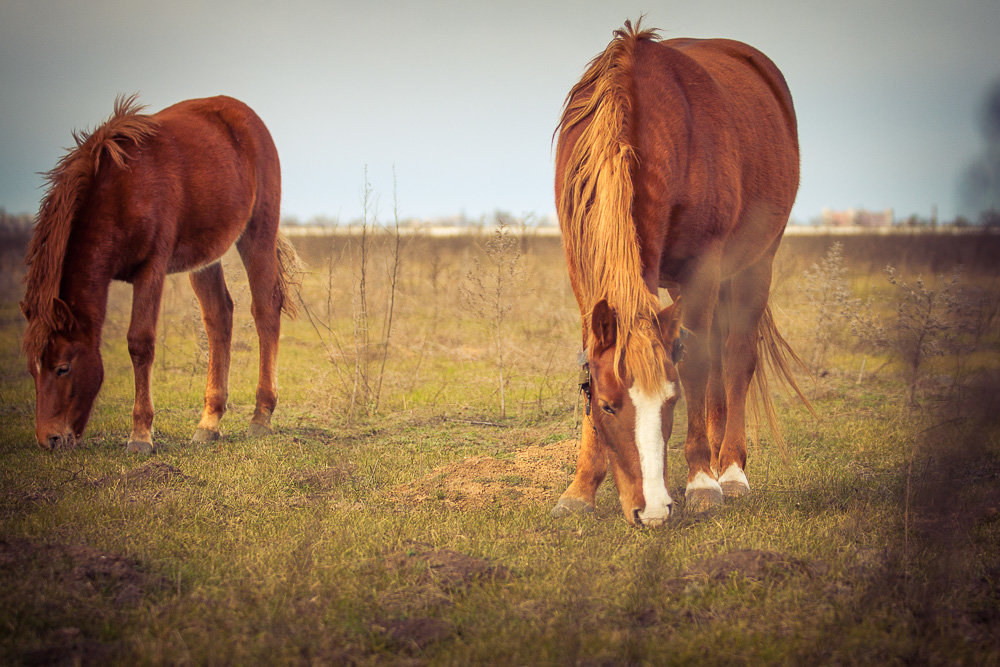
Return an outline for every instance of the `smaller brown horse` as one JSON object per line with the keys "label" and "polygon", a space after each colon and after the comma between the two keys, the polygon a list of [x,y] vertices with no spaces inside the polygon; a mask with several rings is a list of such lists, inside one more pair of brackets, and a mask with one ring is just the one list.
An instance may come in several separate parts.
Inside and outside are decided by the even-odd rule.
{"label": "smaller brown horse", "polygon": [[41,448],[73,447],[82,435],[104,377],[100,346],[110,282],[115,279],[133,284],[132,314],[127,339],[135,377],[133,424],[127,450],[147,454],[155,450],[152,436],[153,408],[150,385],[156,330],[165,275],[186,270],[199,301],[209,343],[209,364],[204,410],[192,440],[206,443],[219,438],[219,424],[227,405],[233,306],[219,259],[234,242],[246,268],[252,295],[252,312],[258,333],[260,366],[255,409],[248,432],[253,435],[269,434],[271,416],[277,402],[276,367],[281,310],[294,316],[294,302],[289,299],[297,258],[290,244],[278,234],[280,179],[279,157],[270,135],[260,118],[242,102],[224,96],[180,102],[153,115],[142,115],[134,97],[117,98],[112,118],[92,132],[74,136],[76,144],[47,175],[49,187],[41,205],[27,255],[26,293],[20,308],[28,322],[22,346],[36,387],[36,439]]}

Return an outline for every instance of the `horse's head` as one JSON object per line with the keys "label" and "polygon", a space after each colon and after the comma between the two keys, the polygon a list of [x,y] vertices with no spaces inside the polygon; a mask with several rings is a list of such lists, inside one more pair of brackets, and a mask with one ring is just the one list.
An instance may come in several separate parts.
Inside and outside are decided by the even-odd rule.
{"label": "horse's head", "polygon": [[[46,449],[75,446],[87,423],[96,397],[103,381],[103,365],[98,344],[77,323],[67,305],[59,299],[54,299],[54,307],[59,328],[49,331],[44,341],[26,347],[28,354],[28,369],[34,379],[36,391],[36,439],[39,446]],[[28,336],[32,335],[34,315],[22,305],[22,310],[28,322]]]}
{"label": "horse's head", "polygon": [[[674,407],[680,395],[679,377],[674,364],[680,332],[680,300],[662,310],[657,317],[658,340],[653,340],[653,345],[663,345],[662,354],[651,355],[663,365],[662,372],[652,374],[662,379],[651,389],[639,386],[624,367],[615,372],[617,331],[616,312],[602,299],[593,310],[591,320],[591,342],[588,352],[590,377],[588,390],[589,410],[599,447],[608,453],[623,512],[629,522],[638,525],[656,526],[664,522],[670,514],[672,501],[666,487],[665,446],[671,434]],[[626,363],[622,354],[621,364]]]}

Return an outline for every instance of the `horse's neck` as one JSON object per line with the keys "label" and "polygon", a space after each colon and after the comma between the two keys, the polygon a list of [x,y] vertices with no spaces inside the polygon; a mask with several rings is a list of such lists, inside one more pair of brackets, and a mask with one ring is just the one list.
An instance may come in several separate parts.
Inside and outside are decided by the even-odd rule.
{"label": "horse's neck", "polygon": [[108,297],[111,278],[105,268],[107,263],[101,258],[86,256],[90,253],[78,253],[66,257],[63,268],[63,275],[60,291],[60,297],[69,307],[82,333],[90,337],[98,344],[106,314]]}

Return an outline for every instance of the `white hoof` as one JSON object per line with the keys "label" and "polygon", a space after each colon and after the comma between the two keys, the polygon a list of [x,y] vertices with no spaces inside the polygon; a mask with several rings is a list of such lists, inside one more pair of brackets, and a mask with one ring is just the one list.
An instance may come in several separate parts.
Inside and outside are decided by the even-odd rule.
{"label": "white hoof", "polygon": [[736,463],[732,463],[718,480],[723,493],[727,497],[738,497],[748,495],[750,491],[749,483],[744,472]]}
{"label": "white hoof", "polygon": [[685,499],[688,512],[704,512],[721,505],[723,500],[723,490],[717,481],[704,472],[699,472],[688,484],[685,491]]}

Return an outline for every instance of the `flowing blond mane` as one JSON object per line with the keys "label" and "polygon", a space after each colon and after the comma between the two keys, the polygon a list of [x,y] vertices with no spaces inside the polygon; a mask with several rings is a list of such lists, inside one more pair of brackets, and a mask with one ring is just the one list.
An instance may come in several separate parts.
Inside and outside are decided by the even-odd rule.
{"label": "flowing blond mane", "polygon": [[137,104],[136,95],[116,97],[113,114],[105,123],[91,132],[72,132],[76,146],[68,150],[52,170],[45,174],[48,187],[39,209],[34,230],[25,259],[28,268],[25,280],[26,287],[22,308],[28,320],[23,342],[23,350],[30,359],[39,356],[53,333],[69,325],[53,305],[59,293],[68,241],[77,211],[105,156],[120,168],[126,168],[127,146],[138,144],[156,133],[158,125],[154,118],[139,113],[144,107]]}
{"label": "flowing blond mane", "polygon": [[582,78],[568,93],[557,130],[561,145],[567,132],[580,125],[580,134],[566,162],[558,213],[571,273],[577,280],[588,323],[593,306],[605,298],[617,315],[616,374],[630,379],[641,388],[654,391],[665,381],[663,367],[666,353],[660,340],[656,320],[659,304],[657,295],[650,292],[643,281],[640,245],[632,213],[634,194],[632,175],[637,159],[631,135],[633,68],[638,41],[657,39],[656,30],[640,30],[641,19],[634,27],[628,22],[616,31],[608,47],[590,62]]}

